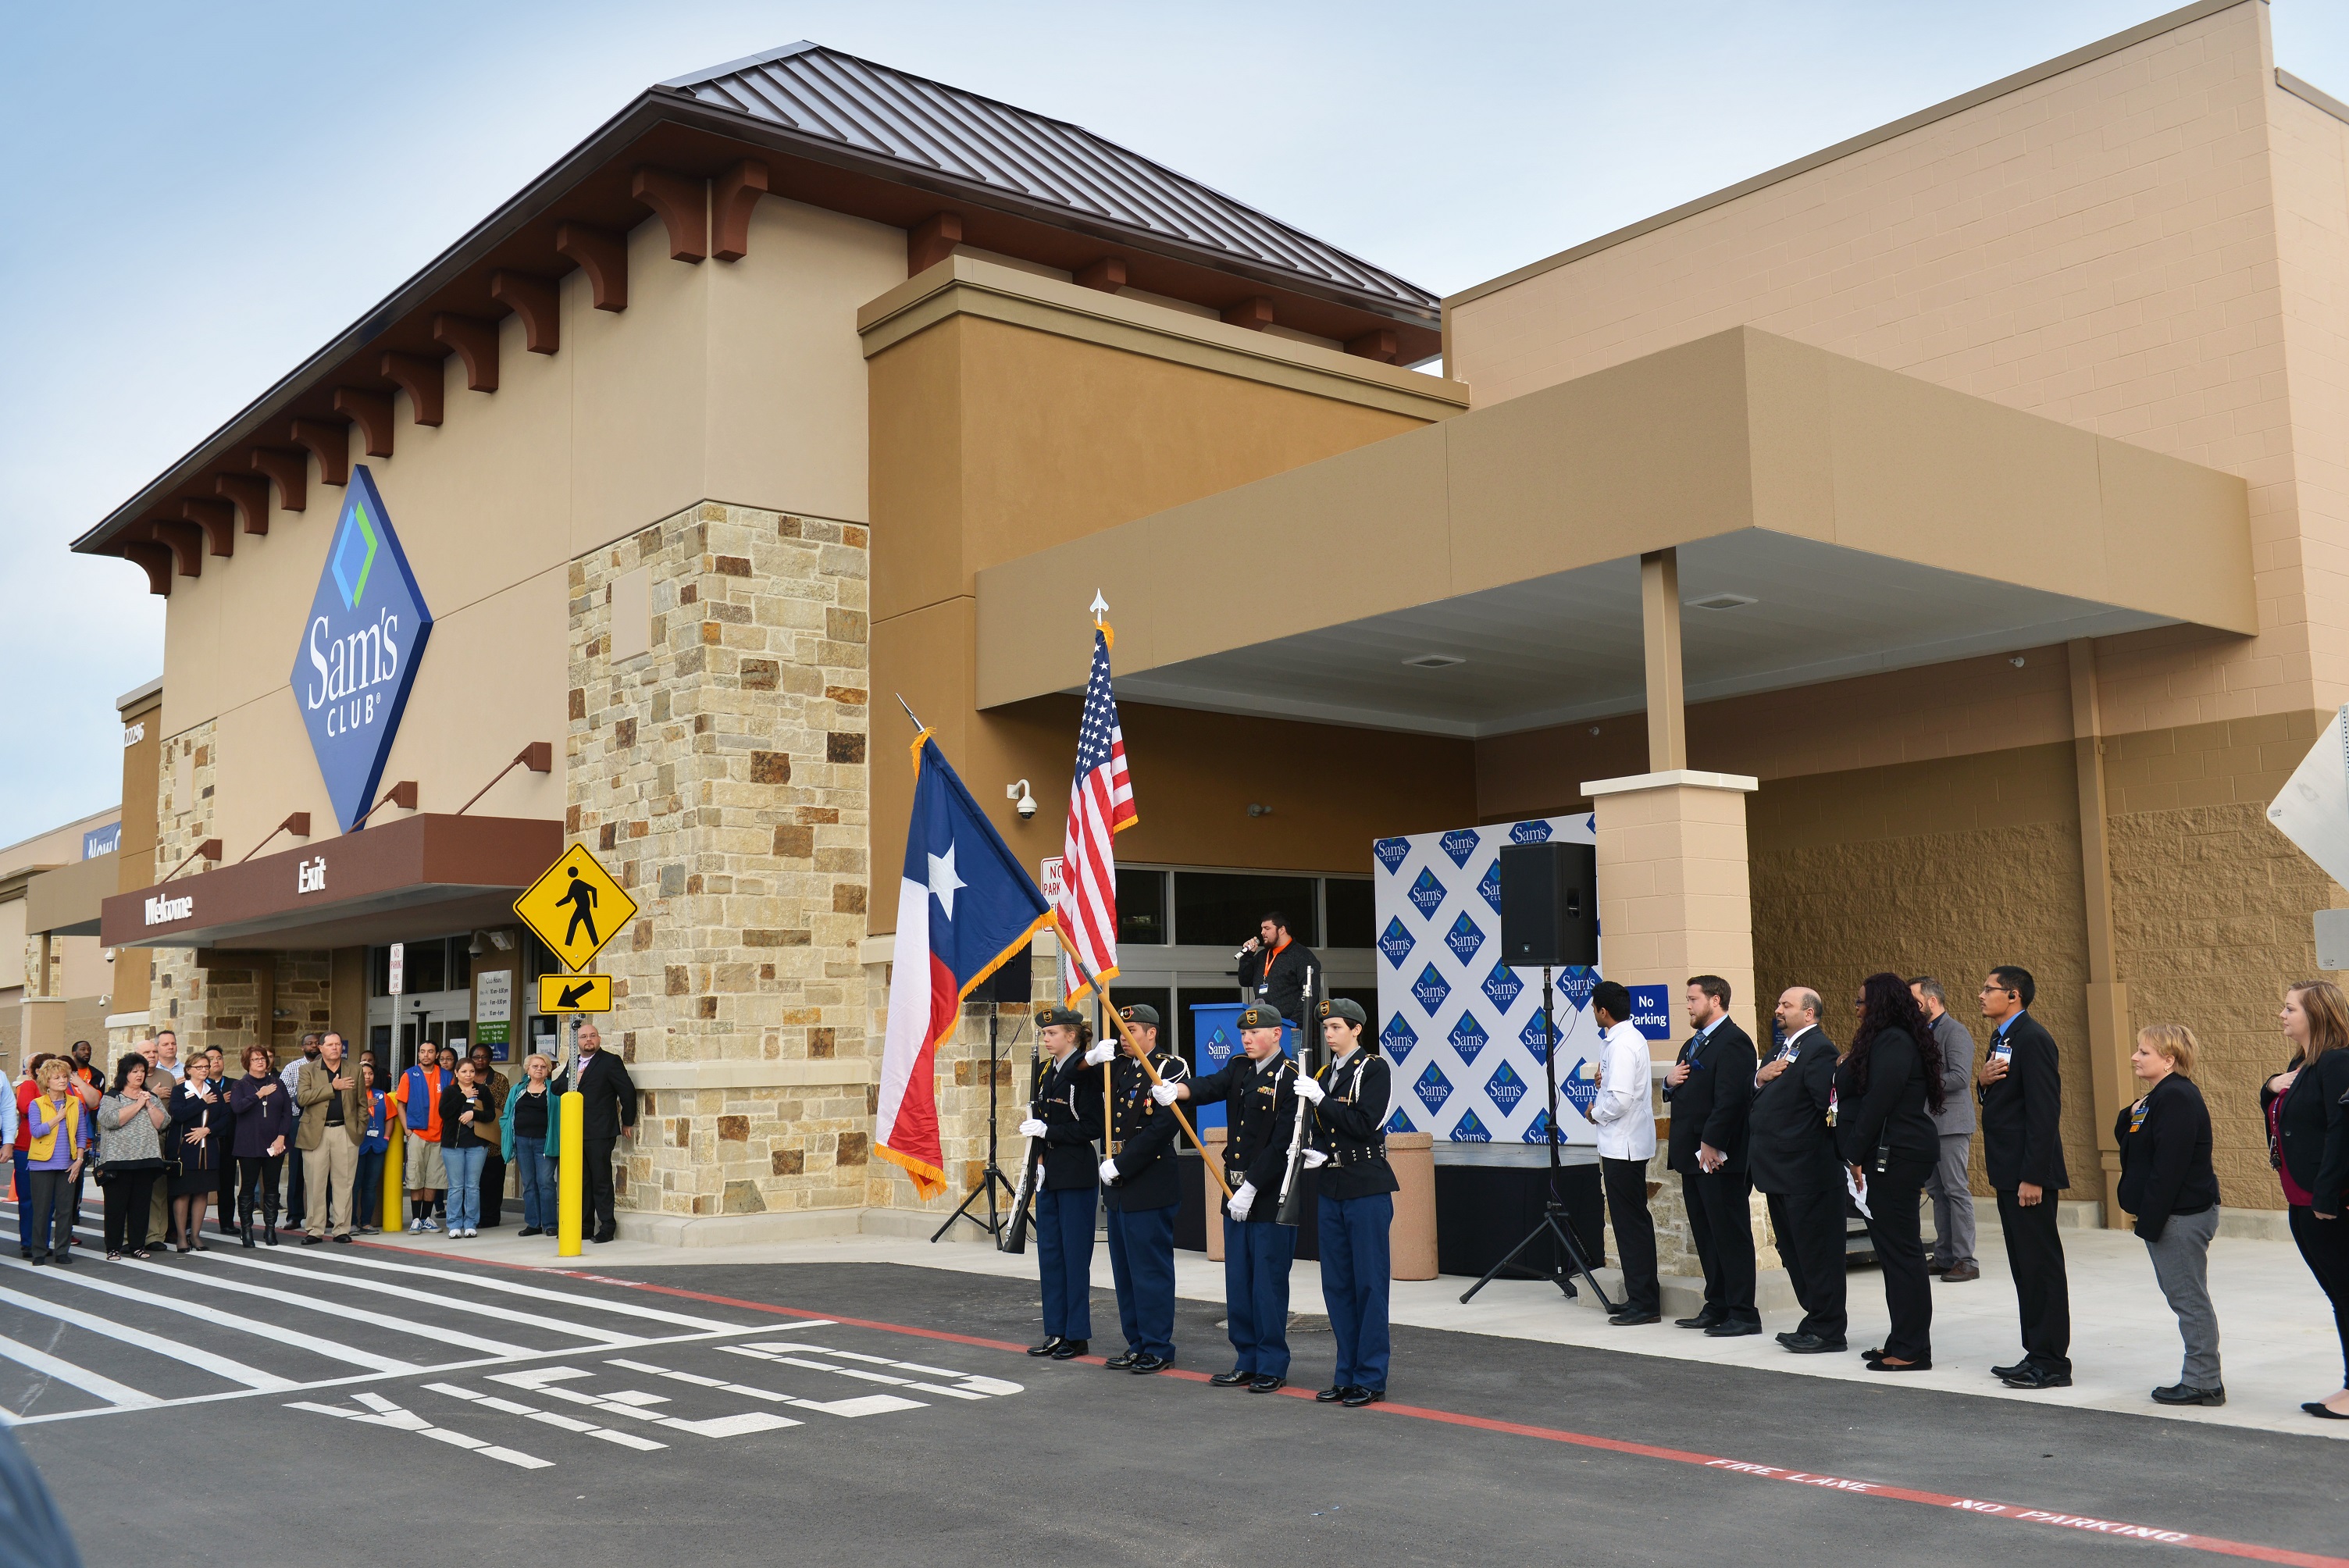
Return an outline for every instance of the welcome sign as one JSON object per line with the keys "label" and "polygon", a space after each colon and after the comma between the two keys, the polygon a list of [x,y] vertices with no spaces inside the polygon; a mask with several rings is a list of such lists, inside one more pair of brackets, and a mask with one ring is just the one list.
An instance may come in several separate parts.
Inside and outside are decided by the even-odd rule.
{"label": "welcome sign", "polygon": [[367,466],[355,468],[294,663],[292,686],[341,830],[348,832],[372,803],[433,623]]}

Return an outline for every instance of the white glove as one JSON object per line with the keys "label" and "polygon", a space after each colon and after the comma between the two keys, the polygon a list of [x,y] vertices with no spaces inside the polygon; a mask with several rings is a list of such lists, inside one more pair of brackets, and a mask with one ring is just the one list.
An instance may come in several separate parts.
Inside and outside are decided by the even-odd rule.
{"label": "white glove", "polygon": [[1034,1138],[1043,1137],[1047,1131],[1047,1124],[1040,1119],[1032,1117],[1019,1123],[1018,1130],[1020,1136]]}
{"label": "white glove", "polygon": [[1308,1148],[1303,1154],[1303,1165],[1308,1170],[1317,1169],[1329,1162],[1330,1157],[1324,1150]]}
{"label": "white glove", "polygon": [[1250,1181],[1244,1181],[1228,1202],[1227,1210],[1228,1216],[1237,1221],[1246,1221],[1257,1191]]}
{"label": "white glove", "polygon": [[1100,1181],[1106,1186],[1114,1186],[1120,1179],[1120,1173],[1114,1160],[1103,1160],[1099,1169]]}
{"label": "white glove", "polygon": [[1111,1059],[1116,1054],[1116,1046],[1112,1041],[1105,1039],[1097,1043],[1084,1054],[1083,1062],[1088,1067],[1098,1066]]}
{"label": "white glove", "polygon": [[1326,1092],[1320,1084],[1309,1075],[1299,1073],[1296,1078],[1296,1090],[1298,1095],[1313,1104],[1318,1105],[1324,1099]]}
{"label": "white glove", "polygon": [[1168,1082],[1160,1082],[1153,1085],[1150,1093],[1153,1099],[1161,1106],[1170,1106],[1175,1103],[1178,1097],[1177,1086]]}

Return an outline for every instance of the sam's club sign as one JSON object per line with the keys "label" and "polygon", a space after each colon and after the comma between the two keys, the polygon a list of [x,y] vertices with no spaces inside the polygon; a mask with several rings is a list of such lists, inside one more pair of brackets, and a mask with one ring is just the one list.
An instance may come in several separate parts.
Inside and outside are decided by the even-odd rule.
{"label": "sam's club sign", "polygon": [[339,826],[347,832],[372,803],[433,622],[367,465],[355,468],[295,660],[292,683]]}

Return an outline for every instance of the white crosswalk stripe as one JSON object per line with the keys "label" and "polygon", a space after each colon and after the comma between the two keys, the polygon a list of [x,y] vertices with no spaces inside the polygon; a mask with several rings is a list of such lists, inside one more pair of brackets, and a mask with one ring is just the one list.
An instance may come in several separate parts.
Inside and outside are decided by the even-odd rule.
{"label": "white crosswalk stripe", "polygon": [[80,1269],[68,1275],[54,1269],[37,1269],[15,1260],[0,1259],[0,1265],[38,1279],[69,1282],[73,1286],[165,1310],[378,1372],[402,1372],[413,1369],[408,1363],[196,1303],[98,1278]]}
{"label": "white crosswalk stripe", "polygon": [[441,1306],[462,1313],[554,1330],[616,1347],[642,1344],[640,1336],[598,1328],[542,1315],[531,1315],[498,1305],[467,1301],[456,1297],[369,1279],[354,1277],[312,1265],[295,1265],[216,1251],[194,1254],[218,1264],[233,1265],[314,1280],[329,1277],[339,1287]]}
{"label": "white crosswalk stripe", "polygon": [[177,1341],[0,1286],[0,1302],[137,1346],[161,1353],[256,1390],[277,1391],[298,1387],[294,1381],[191,1345]]}
{"label": "white crosswalk stripe", "polygon": [[151,1408],[160,1403],[154,1397],[16,1340],[0,1336],[0,1357],[94,1395],[119,1408]]}
{"label": "white crosswalk stripe", "polygon": [[[461,1346],[491,1356],[517,1357],[531,1355],[530,1347],[356,1307],[290,1291],[206,1275],[200,1280],[204,1288],[226,1291],[264,1299],[445,1344]],[[126,1258],[117,1266],[185,1280],[191,1278],[189,1270],[154,1263],[142,1263]]]}

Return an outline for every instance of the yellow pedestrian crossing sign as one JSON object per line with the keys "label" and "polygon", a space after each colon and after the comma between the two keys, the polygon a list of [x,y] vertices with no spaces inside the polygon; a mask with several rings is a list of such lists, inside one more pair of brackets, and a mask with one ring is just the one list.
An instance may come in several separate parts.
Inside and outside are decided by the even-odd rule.
{"label": "yellow pedestrian crossing sign", "polygon": [[588,975],[544,975],[538,977],[538,1012],[542,1014],[605,1013],[613,1010],[613,978],[605,974]]}
{"label": "yellow pedestrian crossing sign", "polygon": [[513,903],[514,913],[571,971],[582,970],[636,913],[638,905],[583,845],[574,844]]}

